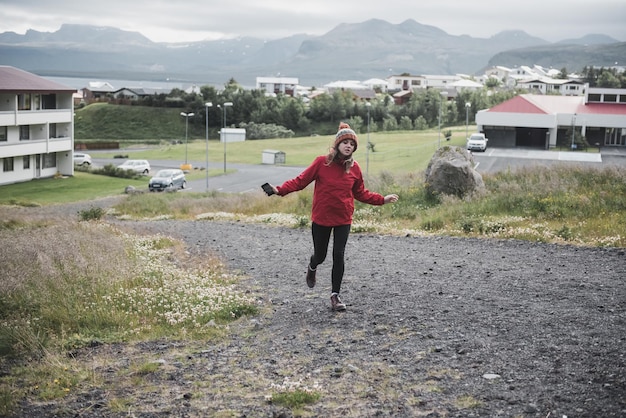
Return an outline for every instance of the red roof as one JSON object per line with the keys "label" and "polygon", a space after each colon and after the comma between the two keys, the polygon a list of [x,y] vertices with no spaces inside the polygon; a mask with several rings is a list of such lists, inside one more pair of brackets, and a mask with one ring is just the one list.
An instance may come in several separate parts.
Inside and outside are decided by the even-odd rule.
{"label": "red roof", "polygon": [[567,96],[545,95],[521,94],[505,102],[499,104],[487,110],[488,112],[507,113],[544,114],[551,114],[566,113],[573,114],[599,114],[626,115],[626,104],[622,103],[596,103],[584,104],[585,96]]}
{"label": "red roof", "polygon": [[493,107],[488,110],[489,112],[508,113],[523,113],[544,114],[548,113],[529,101],[524,95],[519,95],[505,102],[499,104]]}
{"label": "red roof", "polygon": [[24,93],[33,92],[41,93],[60,92],[74,92],[77,90],[71,88],[36,75],[10,66],[0,66],[0,92]]}
{"label": "red roof", "polygon": [[579,113],[596,114],[626,115],[626,104],[602,103],[591,103],[583,106],[584,111]]}

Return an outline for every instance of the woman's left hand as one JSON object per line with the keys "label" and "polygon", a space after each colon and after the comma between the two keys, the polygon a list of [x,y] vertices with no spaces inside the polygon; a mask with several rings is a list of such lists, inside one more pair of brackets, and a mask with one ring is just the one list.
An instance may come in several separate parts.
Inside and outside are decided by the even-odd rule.
{"label": "woman's left hand", "polygon": [[390,203],[394,203],[398,201],[399,197],[397,194],[389,194],[391,195],[386,195],[384,198],[384,202],[385,204]]}

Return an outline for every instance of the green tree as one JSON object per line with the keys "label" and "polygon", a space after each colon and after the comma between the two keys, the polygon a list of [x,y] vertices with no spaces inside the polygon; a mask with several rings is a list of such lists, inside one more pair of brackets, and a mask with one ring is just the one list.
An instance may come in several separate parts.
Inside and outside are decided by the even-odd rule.
{"label": "green tree", "polygon": [[597,86],[604,88],[620,88],[621,83],[618,77],[609,71],[603,71],[598,78]]}
{"label": "green tree", "polygon": [[402,116],[400,120],[399,129],[404,130],[413,130],[413,123],[410,117],[405,115],[406,116]]}
{"label": "green tree", "polygon": [[398,129],[398,125],[397,120],[392,116],[388,116],[390,117],[386,117],[383,121],[383,131],[393,131]]}
{"label": "green tree", "polygon": [[556,78],[559,79],[563,79],[565,80],[569,78],[568,76],[568,72],[566,68],[564,66],[560,71]]}
{"label": "green tree", "polygon": [[304,105],[302,101],[296,98],[284,96],[281,101],[282,105],[280,111],[280,116],[281,124],[287,128],[293,130],[297,129],[298,126],[305,113]]}
{"label": "green tree", "polygon": [[502,84],[500,80],[494,77],[490,77],[486,80],[485,84],[485,88],[486,87],[491,89],[499,87]]}

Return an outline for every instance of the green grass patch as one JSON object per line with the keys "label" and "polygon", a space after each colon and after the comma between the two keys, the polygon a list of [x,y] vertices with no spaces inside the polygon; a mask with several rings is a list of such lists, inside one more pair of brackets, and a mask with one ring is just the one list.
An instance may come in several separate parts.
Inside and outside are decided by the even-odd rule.
{"label": "green grass patch", "polygon": [[[45,401],[68,395],[78,384],[88,383],[95,376],[76,367],[68,353],[93,344],[163,339],[206,340],[222,335],[226,324],[243,316],[257,314],[258,308],[254,298],[239,291],[236,285],[238,277],[228,272],[219,261],[203,257],[193,258],[185,252],[182,243],[163,236],[147,237],[130,236],[104,223],[70,220],[51,222],[47,225],[34,224],[22,219],[20,228],[0,228],[0,246],[12,249],[0,253],[0,263],[3,267],[3,279],[0,285],[0,352],[3,361],[12,359],[14,367],[0,378],[0,412],[8,415],[22,397],[28,396]],[[156,371],[157,363],[146,363],[137,369],[138,376]],[[174,259],[195,268],[183,270],[173,263]]]}
{"label": "green grass patch", "polygon": [[[95,103],[80,109],[76,109],[75,124],[75,137],[78,141],[102,138],[120,138],[120,132],[124,132],[124,137],[130,139],[138,139],[151,138],[167,140],[184,139],[185,133],[185,120],[180,117],[180,108],[174,108],[139,106],[127,106],[104,103]],[[200,134],[200,126],[192,123],[190,127],[193,134]]]}
{"label": "green grass patch", "polygon": [[73,177],[40,179],[21,183],[0,186],[0,204],[7,205],[33,206],[89,200],[116,195],[124,194],[126,186],[132,186],[139,189],[147,188],[149,176],[144,179],[124,179],[92,174],[77,171]]}
{"label": "green grass patch", "polygon": [[292,391],[275,393],[273,394],[271,399],[272,403],[290,408],[291,409],[298,409],[308,404],[312,404],[316,402],[321,398],[321,394],[317,392],[310,392],[302,390],[297,389]]}
{"label": "green grass patch", "polygon": [[[377,174],[386,171],[397,174],[411,172],[425,169],[438,145],[438,130],[427,130],[423,131],[399,131],[370,133],[370,141],[376,144],[373,152],[366,153],[367,135],[359,135],[360,144],[355,156],[364,173]],[[227,163],[262,164],[262,152],[268,149],[284,151],[286,158],[286,165],[295,166],[308,166],[317,155],[326,154],[333,143],[334,135],[276,139],[250,140],[242,142],[228,143],[226,147]],[[132,158],[152,160],[165,160],[184,161],[186,151],[189,161],[206,161],[206,142],[204,138],[190,138],[187,144],[173,144],[168,141],[160,141],[158,145],[148,147],[138,148],[134,145],[125,152]],[[213,162],[222,162],[224,157],[224,145],[215,138],[209,140],[209,160]],[[465,146],[465,127],[451,127],[454,133],[450,142],[442,141],[443,145]],[[120,151],[98,154],[103,158],[114,158]]]}

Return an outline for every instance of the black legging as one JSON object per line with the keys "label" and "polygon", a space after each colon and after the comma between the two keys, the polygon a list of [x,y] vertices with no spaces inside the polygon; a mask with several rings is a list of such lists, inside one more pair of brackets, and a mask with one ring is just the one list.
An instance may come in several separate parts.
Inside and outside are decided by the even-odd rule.
{"label": "black legging", "polygon": [[314,248],[314,253],[310,259],[310,266],[313,270],[326,259],[328,246],[329,244],[331,231],[333,231],[333,250],[332,281],[332,293],[339,293],[344,273],[344,268],[345,264],[344,259],[345,249],[350,231],[351,225],[346,225],[331,227],[327,227],[312,223],[312,232]]}

